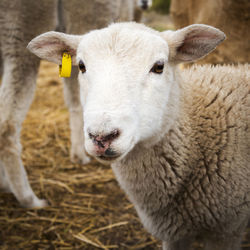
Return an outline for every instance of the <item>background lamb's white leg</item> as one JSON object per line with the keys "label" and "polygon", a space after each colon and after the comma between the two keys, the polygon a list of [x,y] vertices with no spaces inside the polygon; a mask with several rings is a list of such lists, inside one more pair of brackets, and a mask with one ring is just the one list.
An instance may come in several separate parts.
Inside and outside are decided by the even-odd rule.
{"label": "background lamb's white leg", "polygon": [[45,207],[48,203],[44,200],[38,199],[31,188],[28,180],[27,175],[20,158],[20,152],[14,150],[11,152],[7,153],[5,157],[2,159],[4,163],[5,169],[5,179],[9,189],[15,196],[22,206],[30,208],[37,207]]}
{"label": "background lamb's white leg", "polygon": [[72,67],[72,73],[70,78],[63,78],[64,86],[64,92],[65,102],[69,110],[70,114],[70,119],[71,141],[71,161],[79,163],[86,164],[90,162],[90,158],[87,155],[85,151],[84,144],[83,121],[83,113],[81,103],[80,105],[79,85],[77,77],[78,75],[78,71],[77,67]]}
{"label": "background lamb's white leg", "polygon": [[0,146],[1,174],[4,174],[4,186],[13,193],[22,206],[29,207],[44,207],[47,203],[43,200],[39,200],[33,192],[29,184],[25,170],[22,164],[21,157],[20,131],[22,122],[24,119],[33,97],[35,88],[35,80],[39,64],[39,60],[26,52],[24,53],[25,58],[16,56],[12,58],[9,54],[4,57],[4,72],[2,80],[2,84],[0,90],[0,115],[1,113],[0,122]]}
{"label": "background lamb's white leg", "polygon": [[[103,0],[105,1],[87,0],[84,5],[78,0],[62,0],[60,7],[60,19],[61,24],[60,29],[69,34],[83,34],[93,29],[104,27],[114,21],[117,13],[118,3],[115,1]],[[71,142],[71,161],[86,164],[90,162],[90,158],[86,154],[84,146],[83,121],[83,116],[82,107],[80,102],[78,76],[78,71],[77,67],[73,67],[71,77],[63,79],[64,85],[64,92],[65,102],[69,110],[70,114]],[[90,10],[95,10],[95,15],[89,15]],[[129,10],[125,11],[126,16],[126,20],[128,20]]]}
{"label": "background lamb's white leg", "polygon": [[[0,87],[0,164],[1,169],[0,173],[4,182],[2,186],[10,190],[15,196],[22,206],[29,207],[44,207],[46,202],[37,198],[29,184],[27,176],[21,160],[21,154],[20,133],[22,124],[33,98],[36,84],[36,78],[40,60],[26,49],[28,42],[37,35],[46,31],[54,28],[56,23],[56,11],[57,1],[19,1],[15,0],[11,2],[2,0],[0,3],[1,30],[0,28],[0,59],[2,59],[0,63],[0,69],[3,65],[3,71],[2,83]],[[6,9],[9,9],[6,15]]]}

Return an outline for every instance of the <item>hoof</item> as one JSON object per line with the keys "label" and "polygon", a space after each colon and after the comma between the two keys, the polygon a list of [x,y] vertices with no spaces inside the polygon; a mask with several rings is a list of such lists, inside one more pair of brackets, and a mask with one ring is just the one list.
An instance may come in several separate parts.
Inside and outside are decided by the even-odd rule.
{"label": "hoof", "polygon": [[37,209],[41,208],[44,208],[49,206],[48,202],[44,199],[39,199],[33,204],[32,205],[30,208],[39,208]]}
{"label": "hoof", "polygon": [[43,199],[39,199],[36,197],[31,198],[33,199],[28,199],[23,202],[21,202],[21,205],[26,208],[35,209],[33,208],[37,209],[40,209],[46,207],[50,206],[49,205],[47,201]]}
{"label": "hoof", "polygon": [[89,157],[85,154],[81,154],[81,155],[73,153],[71,153],[71,162],[74,163],[85,165],[89,163],[90,163],[91,160],[90,157]]}

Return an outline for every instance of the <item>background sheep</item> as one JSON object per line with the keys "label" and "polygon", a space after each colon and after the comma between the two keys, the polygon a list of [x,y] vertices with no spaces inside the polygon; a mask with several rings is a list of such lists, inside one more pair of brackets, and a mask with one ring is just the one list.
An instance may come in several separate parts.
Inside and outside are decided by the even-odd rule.
{"label": "background sheep", "polygon": [[[46,203],[35,196],[28,182],[25,170],[20,157],[21,152],[20,137],[21,126],[31,102],[34,92],[37,72],[39,65],[39,60],[26,50],[27,43],[35,36],[46,31],[55,29],[56,26],[70,33],[83,33],[95,28],[100,28],[119,18],[122,1],[98,0],[91,0],[77,1],[79,0],[66,1],[62,0],[59,7],[56,0],[52,1],[35,2],[28,0],[15,0],[11,2],[4,0],[0,2],[0,37],[1,51],[0,49],[1,66],[3,66],[3,75],[0,95],[0,187],[8,191],[11,191],[22,205],[28,207],[43,207]],[[86,155],[82,147],[84,140],[82,129],[82,110],[79,99],[79,89],[77,79],[77,70],[73,68],[72,77],[64,80],[64,84],[65,100],[70,112],[71,136],[72,149],[71,150],[71,159],[77,162],[86,163],[90,160]],[[123,16],[124,20],[132,20],[131,14],[125,11],[129,11],[123,5]],[[134,0],[125,2],[129,5],[134,6]],[[64,24],[58,24],[57,14],[60,20]]]}
{"label": "background sheep", "polygon": [[176,28],[178,29],[194,23],[199,23],[208,24],[223,30],[227,35],[227,40],[216,50],[208,56],[200,61],[198,63],[239,63],[250,62],[250,33],[248,32],[250,24],[250,1],[246,0],[235,1],[233,0],[212,0],[208,1],[204,0],[171,0],[171,6],[170,11]]}
{"label": "background sheep", "polygon": [[141,21],[143,11],[141,10],[146,10],[150,8],[151,8],[152,4],[152,0],[135,0],[134,17],[134,21],[139,22]]}
{"label": "background sheep", "polygon": [[250,174],[249,163],[250,159],[249,150],[249,65],[234,67],[210,67],[194,68],[180,73],[176,64],[199,59],[215,48],[225,37],[223,33],[216,29],[205,25],[193,25],[174,32],[167,31],[159,33],[139,24],[114,24],[108,28],[93,32],[81,37],[52,32],[41,35],[30,42],[29,49],[42,58],[60,64],[61,52],[68,48],[77,54],[73,61],[80,67],[79,79],[81,88],[81,99],[84,110],[84,129],[86,138],[85,145],[88,152],[102,162],[111,163],[114,172],[120,184],[132,201],[145,227],[154,235],[164,241],[163,249],[189,249],[194,239],[201,241],[206,249],[228,249],[235,250],[239,248],[240,240],[249,218],[249,184]]}

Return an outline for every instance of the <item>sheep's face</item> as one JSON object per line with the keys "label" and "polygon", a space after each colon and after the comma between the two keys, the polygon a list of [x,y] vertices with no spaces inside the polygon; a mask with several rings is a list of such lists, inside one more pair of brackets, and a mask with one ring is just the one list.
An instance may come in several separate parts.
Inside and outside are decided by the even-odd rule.
{"label": "sheep's face", "polygon": [[143,30],[132,31],[128,28],[120,28],[120,26],[110,28],[92,32],[84,36],[79,45],[77,52],[77,61],[80,69],[79,78],[81,89],[81,97],[84,113],[85,146],[88,153],[103,160],[113,160],[125,156],[139,141],[149,145],[151,140],[157,138],[161,132],[164,114],[166,111],[170,90],[173,84],[173,73],[168,61],[168,45],[166,41],[154,32],[146,32]]}
{"label": "sheep's face", "polygon": [[145,9],[147,9],[151,7],[152,5],[152,0],[137,0],[137,4],[140,8]]}
{"label": "sheep's face", "polygon": [[79,65],[80,94],[84,112],[85,149],[93,156],[103,161],[108,162],[121,159],[139,143],[145,147],[157,142],[168,130],[176,118],[178,102],[178,85],[175,81],[175,65],[180,62],[188,62],[199,59],[215,48],[225,37],[224,33],[210,26],[204,25],[192,25],[177,31],[157,32],[140,24],[132,23],[120,23],[101,30],[94,31],[84,36],[69,35],[56,32],[48,32],[33,39],[28,45],[28,49],[40,57],[47,60],[60,64],[63,52],[67,51],[72,57],[73,63]]}

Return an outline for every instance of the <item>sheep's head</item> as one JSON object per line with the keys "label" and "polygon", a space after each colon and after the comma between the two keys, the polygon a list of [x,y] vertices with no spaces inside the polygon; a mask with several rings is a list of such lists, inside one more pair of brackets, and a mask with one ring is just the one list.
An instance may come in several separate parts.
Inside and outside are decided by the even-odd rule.
{"label": "sheep's head", "polygon": [[39,36],[31,41],[28,47],[31,51],[44,59],[60,64],[62,53],[66,51],[72,54],[74,64],[79,66],[80,95],[84,113],[85,146],[89,154],[103,161],[108,162],[121,159],[139,143],[146,146],[156,142],[171,127],[178,109],[174,106],[178,106],[178,85],[175,79],[175,67],[180,62],[188,62],[199,59],[214,49],[225,37],[224,33],[212,27],[204,25],[192,25],[177,31],[157,32],[140,24],[132,23],[111,24],[108,28],[93,31],[83,36],[76,36],[53,32],[49,32]]}
{"label": "sheep's head", "polygon": [[152,5],[152,0],[137,0],[137,5],[141,8],[145,10],[151,7]]}

